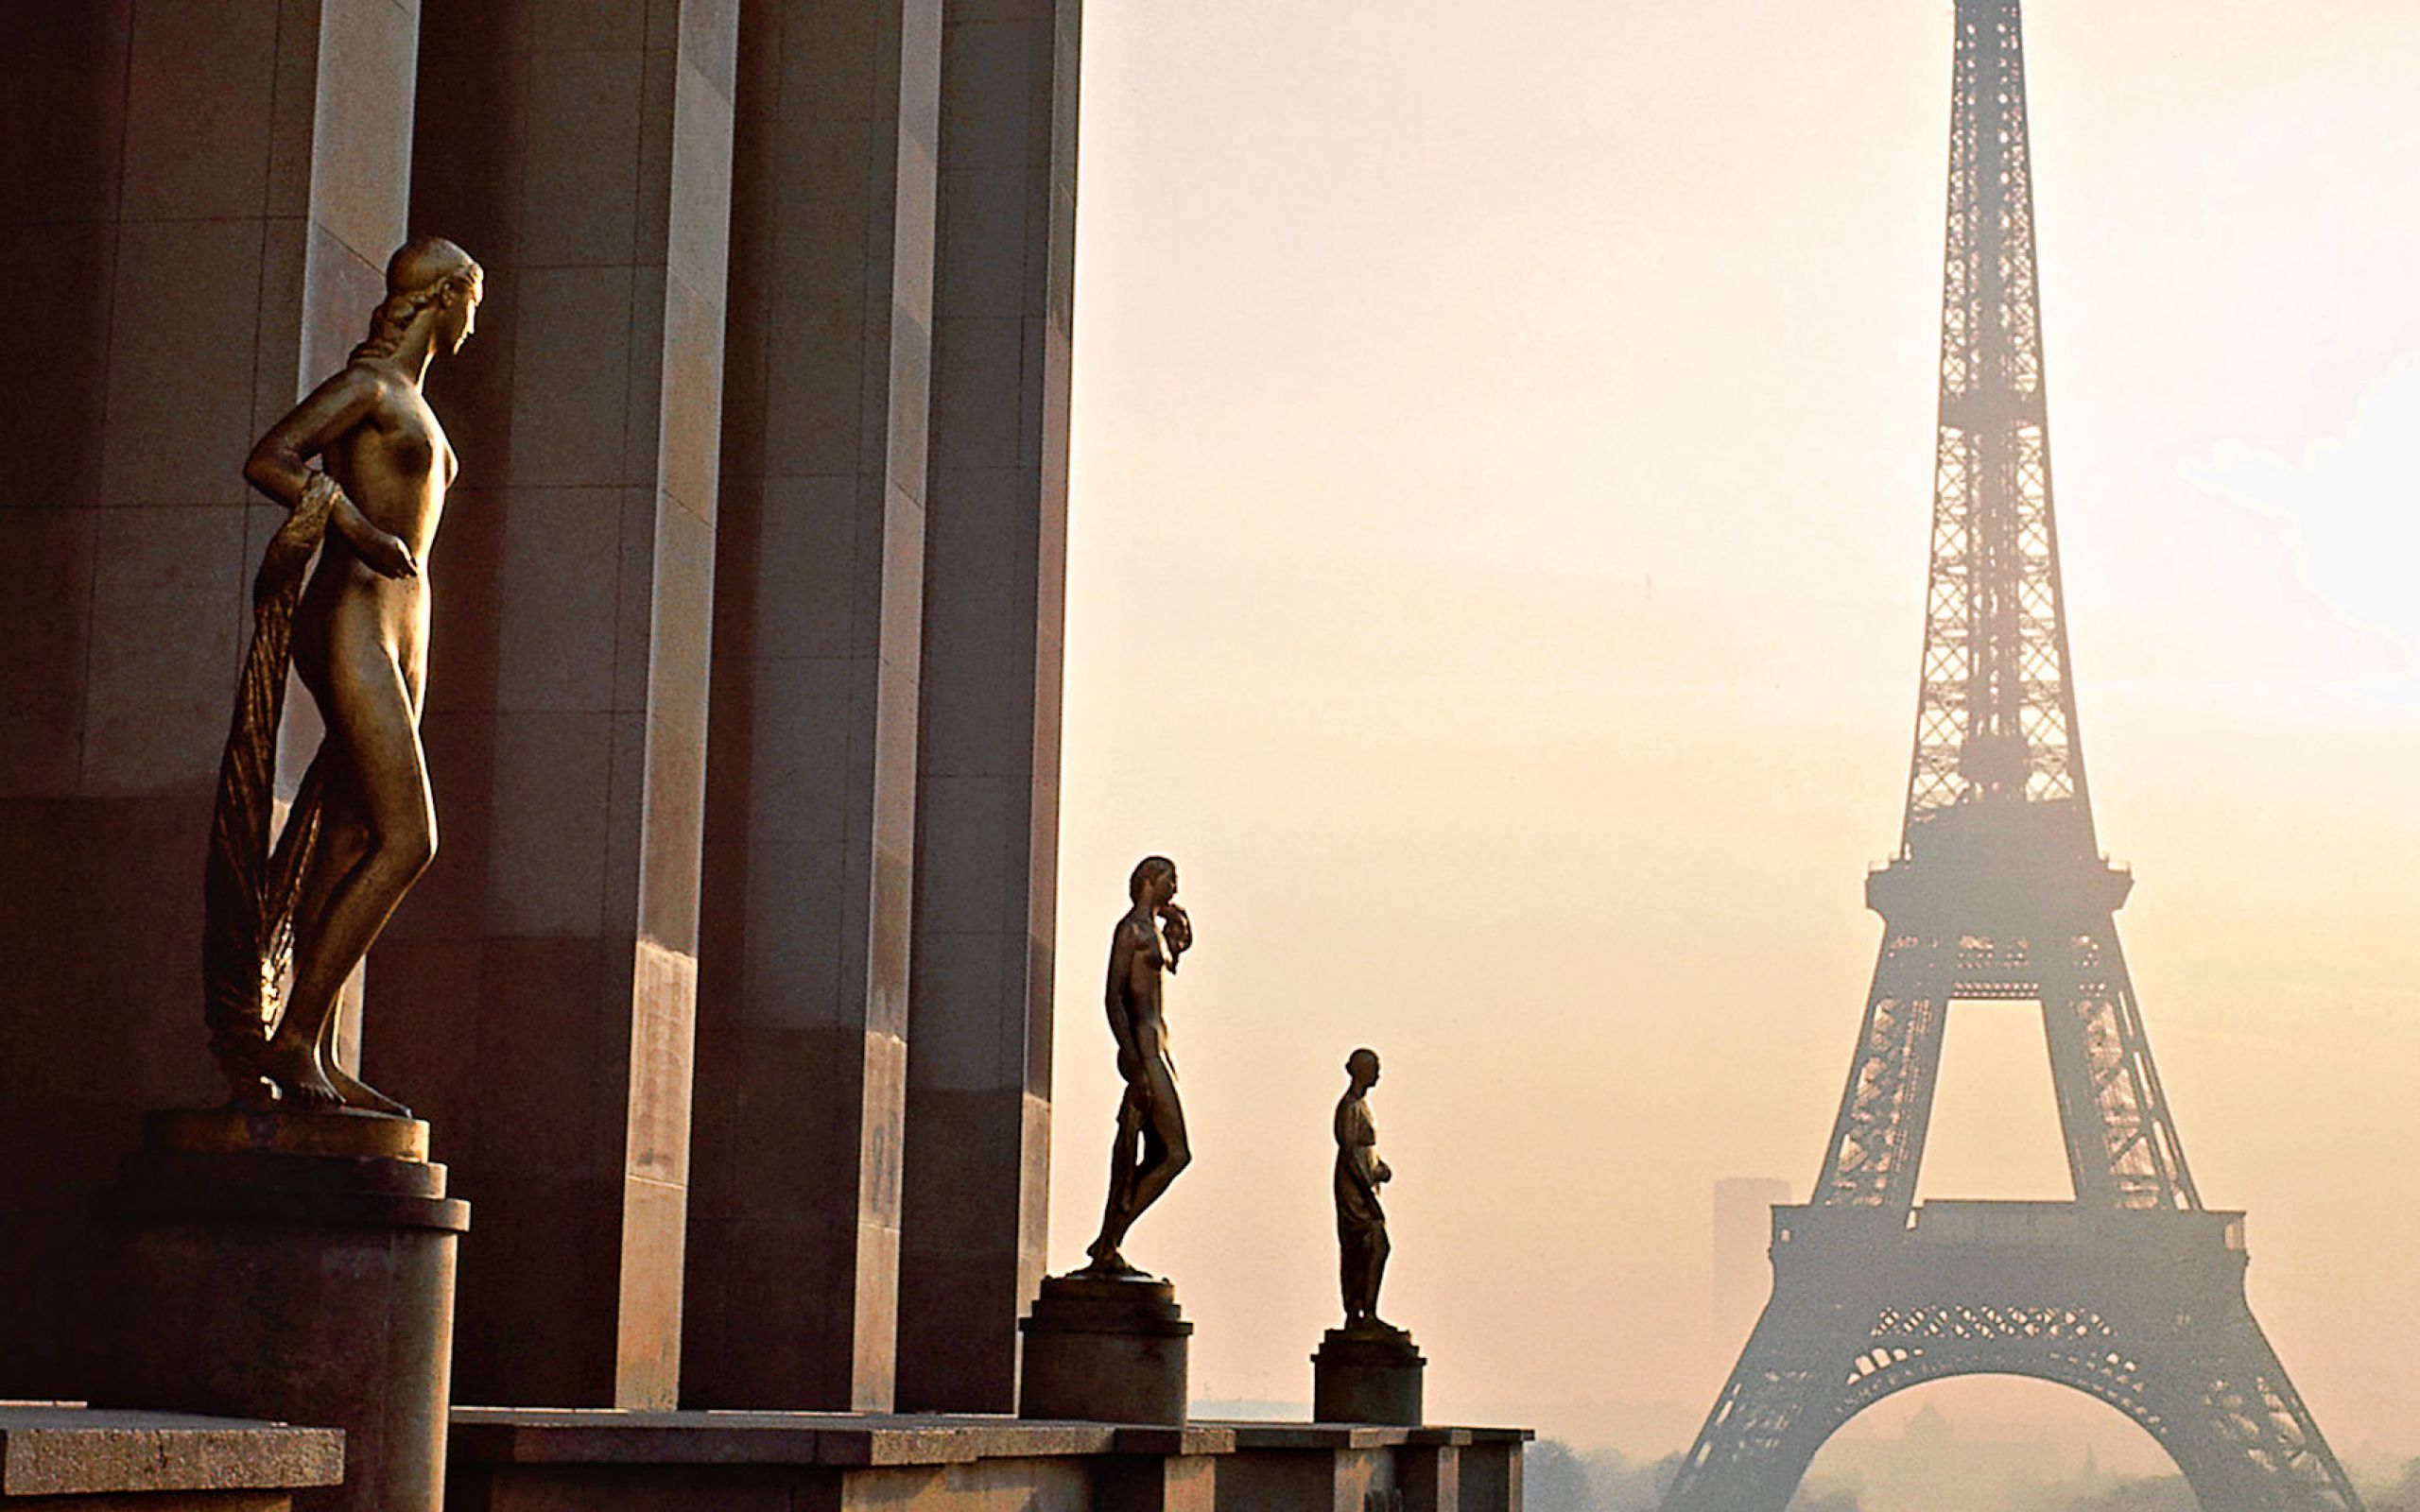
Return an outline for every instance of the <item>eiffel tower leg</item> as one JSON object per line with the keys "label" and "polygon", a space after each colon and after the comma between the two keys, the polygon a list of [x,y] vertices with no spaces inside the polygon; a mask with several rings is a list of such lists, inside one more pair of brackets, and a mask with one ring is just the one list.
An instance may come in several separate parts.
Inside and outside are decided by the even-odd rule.
{"label": "eiffel tower leg", "polygon": [[2131,1209],[2198,1209],[2200,1204],[2150,1053],[2113,919],[2104,917],[2089,924],[2053,933],[2034,942],[2042,962],[2042,993],[2055,1085],[2077,1200]]}
{"label": "eiffel tower leg", "polygon": [[[2239,1304],[2225,1318],[2199,1319],[2180,1336],[2178,1356],[2165,1367],[2185,1393],[2202,1443],[2194,1483],[2205,1507],[2287,1512],[2360,1512],[2360,1500],[2249,1309]],[[2205,1475],[2218,1489],[2216,1495],[2200,1487]]]}
{"label": "eiffel tower leg", "polygon": [[1912,1203],[1941,1055],[1942,1034],[1951,986],[1954,945],[1929,931],[1903,929],[1887,920],[1858,1044],[1813,1201],[1820,1203],[1906,1208]]}
{"label": "eiffel tower leg", "polygon": [[1662,1512],[1784,1512],[1816,1451],[1836,1426],[1824,1410],[1836,1393],[1834,1377],[1786,1341],[1801,1338],[1814,1320],[1777,1297],[1767,1310],[1662,1503]]}

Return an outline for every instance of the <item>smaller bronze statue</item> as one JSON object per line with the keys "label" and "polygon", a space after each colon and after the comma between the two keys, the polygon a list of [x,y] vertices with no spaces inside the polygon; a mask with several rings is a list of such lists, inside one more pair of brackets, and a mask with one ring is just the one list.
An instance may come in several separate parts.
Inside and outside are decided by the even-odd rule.
{"label": "smaller bronze statue", "polygon": [[1391,1247],[1378,1189],[1392,1178],[1390,1167],[1377,1157],[1375,1131],[1365,1095],[1381,1078],[1377,1053],[1365,1047],[1353,1051],[1344,1065],[1349,1084],[1335,1111],[1334,1191],[1340,1248],[1340,1280],[1344,1317],[1342,1326],[1326,1332],[1314,1356],[1313,1415],[1316,1421],[1416,1425],[1423,1421],[1423,1374],[1426,1364],[1409,1333],[1379,1317],[1376,1305]]}
{"label": "smaller bronze statue", "polygon": [[1129,1228],[1191,1160],[1164,1013],[1163,978],[1176,971],[1181,955],[1194,941],[1187,913],[1174,902],[1179,879],[1172,860],[1151,855],[1138,864],[1130,877],[1130,909],[1114,931],[1108,960],[1105,1005],[1126,1088],[1119,1110],[1104,1218],[1098,1239],[1087,1248],[1093,1263],[1078,1274],[1100,1279],[1140,1276],[1119,1251]]}
{"label": "smaller bronze statue", "polygon": [[[452,242],[423,236],[398,249],[388,266],[386,294],[349,361],[261,438],[244,468],[251,485],[292,512],[268,545],[254,585],[254,627],[219,777],[205,887],[204,967],[213,1048],[240,1105],[408,1116],[403,1105],[362,1084],[336,1062],[336,1007],[344,983],[436,850],[435,813],[419,731],[429,630],[428,558],[457,460],[422,390],[432,359],[457,352],[472,332],[484,281],[480,266]],[[314,697],[327,730],[272,849],[269,835],[277,735],[289,664]]]}
{"label": "smaller bronze statue", "polygon": [[1392,1178],[1390,1167],[1376,1156],[1374,1125],[1366,1103],[1366,1093],[1380,1078],[1380,1060],[1375,1052],[1365,1047],[1353,1051],[1344,1066],[1350,1082],[1335,1111],[1334,1129],[1338,1149],[1334,1171],[1334,1191],[1340,1254],[1340,1284],[1346,1329],[1392,1330],[1377,1314],[1376,1304],[1391,1246],[1377,1188]]}

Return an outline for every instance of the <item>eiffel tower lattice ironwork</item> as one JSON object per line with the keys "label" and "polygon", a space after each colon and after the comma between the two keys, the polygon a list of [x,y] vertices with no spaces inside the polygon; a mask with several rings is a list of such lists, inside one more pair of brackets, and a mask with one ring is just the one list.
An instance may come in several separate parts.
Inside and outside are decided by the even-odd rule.
{"label": "eiffel tower lattice ironwork", "polygon": [[[2360,1507],[2357,1495],[2248,1308],[2242,1214],[2204,1208],[2162,1091],[2113,922],[2133,880],[2099,853],[2078,735],[2052,506],[2018,0],[1957,0],[1935,491],[1919,705],[1903,837],[1896,858],[1868,878],[1868,904],[1885,919],[1884,937],[1845,1091],[1810,1203],[1773,1209],[1773,1295],[1664,1501],[1665,1512],[1781,1512],[1821,1444],[1862,1408],[1907,1386],[1960,1374],[2010,1374],[2059,1382],[2112,1404],[2152,1434],[2182,1469],[2205,1512]],[[1998,999],[2039,1003],[2075,1198],[2070,1202],[1914,1202],[1946,1019],[1953,1002]]]}

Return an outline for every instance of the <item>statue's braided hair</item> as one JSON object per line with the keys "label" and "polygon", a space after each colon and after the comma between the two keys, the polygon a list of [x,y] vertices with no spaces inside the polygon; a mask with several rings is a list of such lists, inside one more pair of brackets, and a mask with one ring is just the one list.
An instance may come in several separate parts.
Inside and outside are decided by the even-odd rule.
{"label": "statue's braided hair", "polygon": [[1130,876],[1129,892],[1130,900],[1140,901],[1147,879],[1156,873],[1174,872],[1174,863],[1165,856],[1151,855],[1144,858],[1133,869]]}
{"label": "statue's braided hair", "polygon": [[352,352],[352,360],[392,356],[413,320],[450,293],[474,287],[483,277],[479,266],[462,249],[441,237],[418,237],[406,243],[394,253],[387,267],[387,296],[373,311],[367,338]]}

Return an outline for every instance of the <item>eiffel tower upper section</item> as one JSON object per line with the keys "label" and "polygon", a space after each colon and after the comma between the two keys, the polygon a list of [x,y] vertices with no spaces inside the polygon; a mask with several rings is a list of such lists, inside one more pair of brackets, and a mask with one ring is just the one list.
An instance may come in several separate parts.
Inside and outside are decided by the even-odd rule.
{"label": "eiffel tower upper section", "polygon": [[1901,856],[1926,851],[1929,835],[1982,824],[2067,857],[2097,854],[2077,727],[2052,499],[2024,69],[2017,0],[1958,6],[1941,345],[1935,488],[1920,696]]}
{"label": "eiffel tower upper section", "polygon": [[2051,487],[2020,0],[1958,0],[1956,21],[1933,507],[1919,701],[1902,840],[1893,863],[1868,877],[1867,901],[1887,921],[1873,993],[1817,1196],[1822,1202],[1907,1208],[1914,1199],[1946,1015],[1957,999],[2024,999],[2042,1003],[2076,1197],[2097,1206],[2196,1210],[2201,1207],[2155,1071],[2113,923],[2133,879],[2099,855],[2078,732]]}

